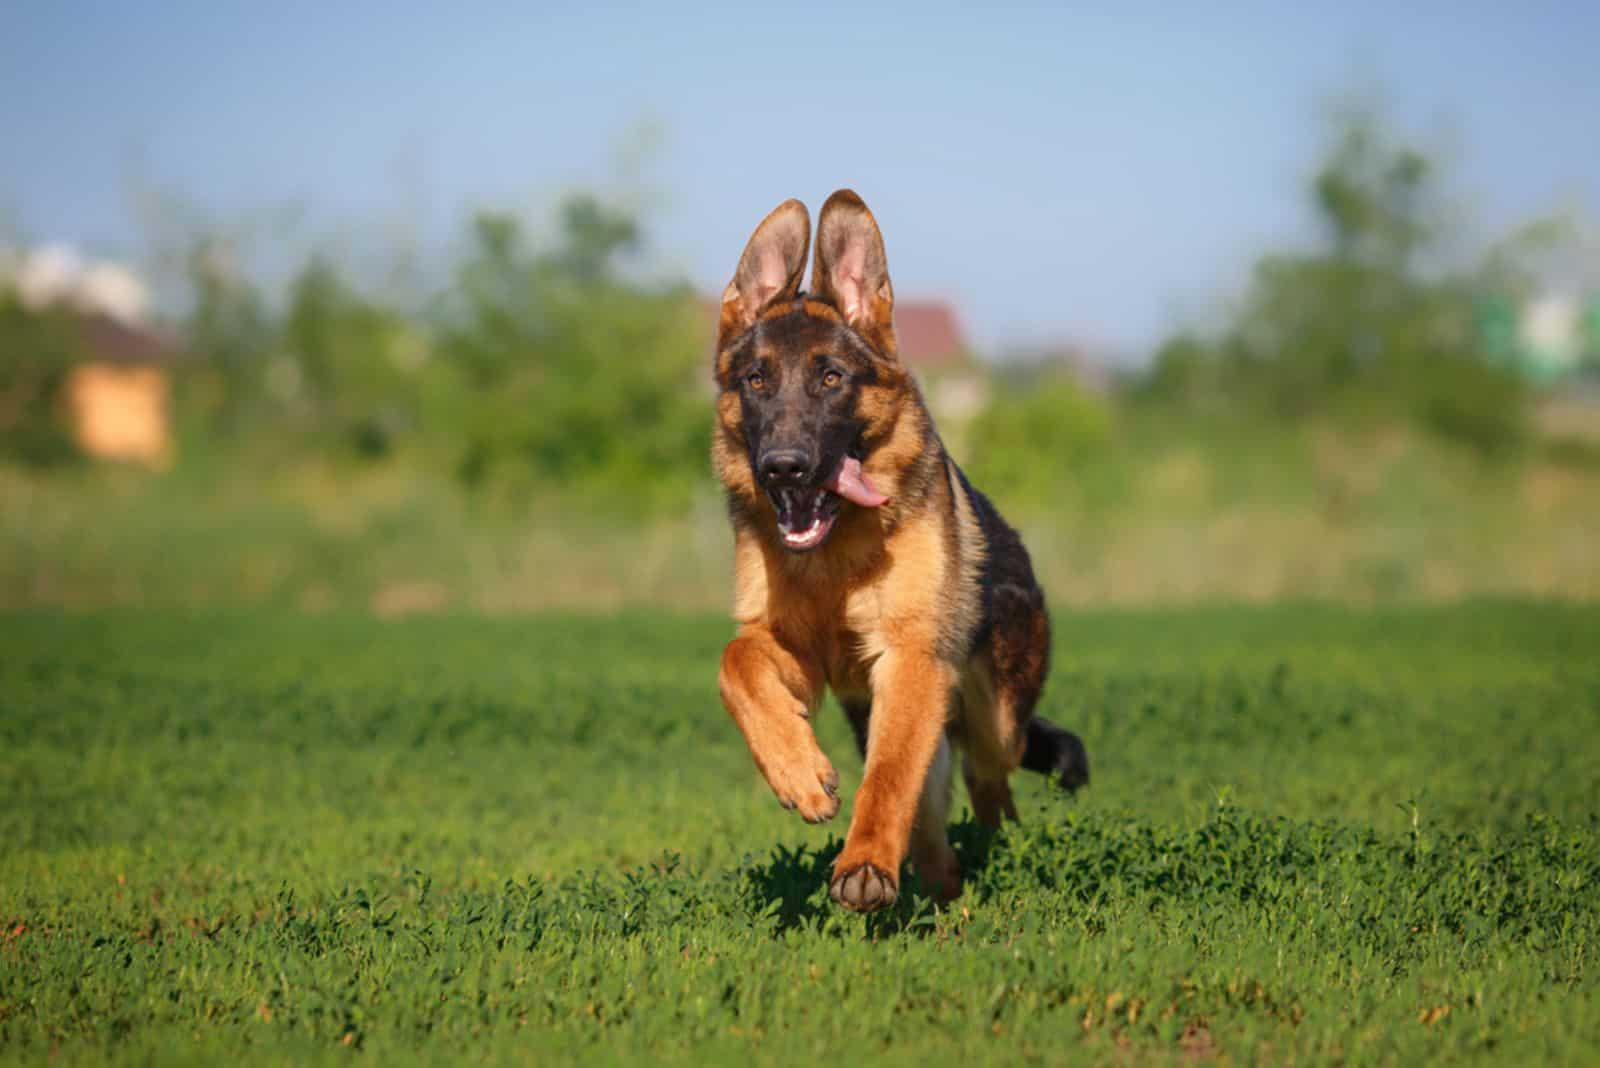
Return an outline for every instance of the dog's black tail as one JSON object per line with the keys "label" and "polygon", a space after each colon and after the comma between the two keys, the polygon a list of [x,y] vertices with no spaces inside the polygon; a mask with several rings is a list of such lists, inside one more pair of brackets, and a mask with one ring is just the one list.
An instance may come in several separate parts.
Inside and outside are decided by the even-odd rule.
{"label": "dog's black tail", "polygon": [[1060,787],[1070,792],[1089,783],[1089,765],[1086,750],[1082,742],[1075,734],[1036,716],[1028,724],[1026,746],[1021,767],[1052,777]]}

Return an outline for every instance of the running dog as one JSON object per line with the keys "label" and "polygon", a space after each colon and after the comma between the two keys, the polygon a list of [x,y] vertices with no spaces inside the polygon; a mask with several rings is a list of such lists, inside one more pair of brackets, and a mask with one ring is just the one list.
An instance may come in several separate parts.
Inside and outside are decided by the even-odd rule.
{"label": "running dog", "polygon": [[1053,776],[1069,790],[1088,782],[1087,756],[1077,736],[1033,715],[1049,663],[1050,629],[1043,596],[1020,538],[945,451],[916,383],[899,357],[884,242],[874,217],[854,191],[839,190],[820,211],[810,293],[800,289],[811,245],[810,217],[803,203],[790,199],[773,210],[752,234],[721,300],[715,363],[718,391],[712,453],[734,530],[736,635],[723,652],[718,682],[722,699],[779,802],[816,824],[839,812],[838,775],[815,739],[810,720],[827,687],[838,697],[865,758],[865,774],[831,881],[831,898],[849,910],[874,911],[896,901],[904,859],[937,898],[948,901],[961,891],[961,870],[946,833],[954,748],[958,749],[974,816],[989,828],[1017,815],[1007,779],[1018,766]]}

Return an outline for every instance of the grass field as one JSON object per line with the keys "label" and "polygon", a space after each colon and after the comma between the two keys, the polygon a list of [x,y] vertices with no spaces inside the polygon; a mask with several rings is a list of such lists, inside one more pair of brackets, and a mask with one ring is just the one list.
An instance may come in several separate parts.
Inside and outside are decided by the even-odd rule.
{"label": "grass field", "polygon": [[[1483,602],[1463,607],[1367,610],[1296,607],[1059,614],[1057,664],[1044,713],[1082,733],[1093,759],[1094,785],[1073,801],[1030,779],[1018,794],[1024,822],[986,843],[963,815],[955,835],[969,875],[966,897],[944,912],[908,892],[896,912],[863,919],[830,907],[824,877],[844,825],[809,828],[776,805],[715,698],[714,670],[726,623],[705,617],[366,620],[265,613],[186,618],[107,613],[0,616],[0,1059],[19,1062],[598,1062],[632,1059],[759,1063],[1600,1063],[1600,608]],[[852,791],[860,772],[837,709],[825,710],[819,732]]]}

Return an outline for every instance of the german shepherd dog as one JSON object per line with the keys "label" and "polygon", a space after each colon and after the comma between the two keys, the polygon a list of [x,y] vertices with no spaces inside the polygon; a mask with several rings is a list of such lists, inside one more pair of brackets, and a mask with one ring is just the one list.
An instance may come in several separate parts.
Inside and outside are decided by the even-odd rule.
{"label": "german shepherd dog", "polygon": [[808,211],[793,198],[773,209],[752,235],[721,301],[715,369],[718,388],[712,459],[726,491],[735,540],[735,636],[723,653],[718,681],[723,703],[746,739],[756,764],[784,807],[814,824],[831,819],[840,808],[837,774],[815,739],[810,719],[826,687],[836,693],[865,758],[865,774],[830,885],[832,899],[851,910],[872,911],[895,902],[906,856],[929,891],[943,901],[960,893],[961,870],[946,835],[954,743],[963,753],[962,766],[974,814],[988,828],[1016,815],[1007,777],[1020,766],[1054,776],[1069,790],[1088,781],[1087,758],[1078,737],[1033,715],[1048,666],[1050,634],[1043,596],[1020,538],[947,455],[913,379],[899,359],[885,249],[875,218],[855,192],[840,189],[827,200],[819,219],[811,293],[800,290],[812,238]]}

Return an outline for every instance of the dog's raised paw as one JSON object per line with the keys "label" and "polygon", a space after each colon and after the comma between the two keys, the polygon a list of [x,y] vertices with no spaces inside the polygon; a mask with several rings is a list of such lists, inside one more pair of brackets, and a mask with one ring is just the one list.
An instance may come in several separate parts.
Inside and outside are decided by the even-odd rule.
{"label": "dog's raised paw", "polygon": [[890,906],[896,901],[898,893],[897,880],[871,863],[863,863],[837,873],[831,883],[830,894],[835,902],[852,911],[869,912]]}
{"label": "dog's raised paw", "polygon": [[838,777],[830,762],[820,753],[816,753],[811,767],[796,774],[769,774],[769,782],[784,809],[798,812],[806,822],[814,824],[825,822],[833,818],[841,807],[838,792]]}

